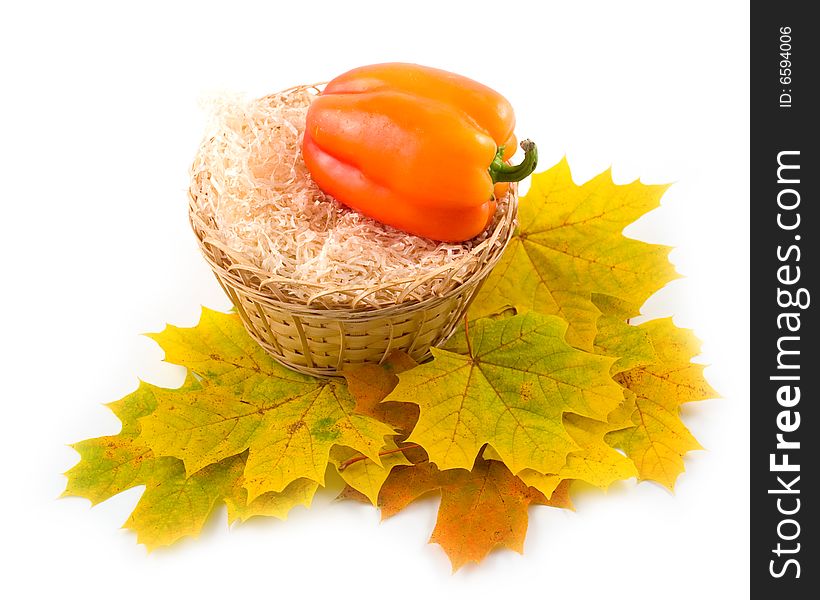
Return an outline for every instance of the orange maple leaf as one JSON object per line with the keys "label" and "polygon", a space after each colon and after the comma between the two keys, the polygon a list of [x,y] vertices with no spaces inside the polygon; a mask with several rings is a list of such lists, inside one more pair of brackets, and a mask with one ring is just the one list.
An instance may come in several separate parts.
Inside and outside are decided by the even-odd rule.
{"label": "orange maple leaf", "polygon": [[[441,496],[437,519],[430,541],[439,544],[449,557],[454,571],[471,562],[481,562],[497,545],[522,553],[528,524],[528,507],[535,504],[572,509],[569,493],[570,480],[562,481],[549,499],[511,473],[502,462],[478,458],[472,470],[456,469],[442,471],[428,461],[406,467],[399,467],[393,470],[381,489],[378,505],[384,519],[392,517],[414,501],[430,493],[439,492]],[[352,499],[367,502],[365,497],[348,486],[339,494],[339,499]]]}

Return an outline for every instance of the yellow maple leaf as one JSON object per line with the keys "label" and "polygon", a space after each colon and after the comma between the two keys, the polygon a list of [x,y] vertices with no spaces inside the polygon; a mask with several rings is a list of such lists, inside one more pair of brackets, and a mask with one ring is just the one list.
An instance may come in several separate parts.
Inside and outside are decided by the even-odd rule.
{"label": "yellow maple leaf", "polygon": [[565,464],[567,454],[578,447],[563,427],[562,416],[565,411],[603,419],[623,401],[623,393],[608,374],[615,359],[594,355],[573,348],[565,342],[566,323],[560,318],[531,313],[498,320],[484,319],[474,322],[466,336],[463,329],[442,349],[433,349],[433,360],[399,375],[399,383],[386,400],[413,403],[420,407],[419,421],[406,441],[419,444],[440,469],[471,468],[482,446],[490,443],[514,473],[528,468],[543,472],[553,472]]}
{"label": "yellow maple leaf", "polygon": [[266,492],[248,503],[248,492],[244,485],[244,479],[243,475],[247,459],[247,453],[243,453],[236,465],[237,470],[231,480],[224,493],[224,500],[227,507],[228,522],[244,521],[256,516],[275,517],[283,521],[294,507],[299,506],[309,507],[319,487],[318,482],[305,478],[298,479],[288,484],[282,492]]}
{"label": "yellow maple leaf", "polygon": [[178,468],[172,472],[152,479],[124,526],[136,532],[138,542],[145,545],[149,551],[162,546],[167,546],[186,536],[197,537],[218,502],[224,497],[233,478],[237,476],[238,457],[231,457],[218,463],[210,465],[191,476],[187,476],[181,464],[177,461]]}
{"label": "yellow maple leaf", "polygon": [[[555,473],[543,474],[528,468],[518,473],[523,482],[539,491],[549,499],[561,482],[568,480],[580,480],[605,490],[616,481],[637,477],[637,471],[632,461],[615,450],[605,442],[605,435],[619,426],[607,422],[603,422],[572,414],[566,414],[563,419],[566,430],[578,445],[580,449],[570,453],[564,466]],[[498,456],[492,447],[488,446],[483,453],[484,458],[497,460]]]}
{"label": "yellow maple leaf", "polygon": [[700,353],[700,344],[691,331],[676,327],[670,318],[648,321],[640,326],[649,336],[659,359],[654,364],[638,367],[619,374],[615,378],[634,395],[636,406],[629,427],[607,434],[608,443],[623,449],[636,465],[641,479],[655,480],[672,490],[677,477],[684,471],[683,456],[690,451],[702,448],[680,419],[680,407],[683,403],[717,397],[716,393],[703,377],[703,365],[691,363],[691,359]]}
{"label": "yellow maple leaf", "polygon": [[491,273],[470,310],[471,318],[495,314],[510,305],[519,312],[530,310],[561,316],[570,324],[566,339],[574,346],[591,351],[596,333],[596,321],[601,313],[592,301],[592,294],[610,295],[637,306],[642,305],[648,297],[677,276],[667,258],[670,248],[630,239],[622,234],[623,228],[657,206],[668,185],[647,185],[637,182],[626,185],[614,185],[609,170],[580,186],[573,183],[567,160],[563,160],[549,170],[533,175],[530,191],[520,200],[518,229],[501,259]]}
{"label": "yellow maple leaf", "polygon": [[167,361],[186,367],[203,379],[201,389],[182,394],[163,389],[155,411],[142,419],[140,441],[160,456],[173,456],[182,460],[189,475],[226,458],[249,450],[243,478],[250,502],[267,492],[281,492],[292,482],[304,477],[323,484],[331,447],[336,444],[348,446],[380,464],[379,451],[384,445],[385,437],[394,433],[393,428],[370,417],[353,413],[354,402],[345,385],[332,380],[314,378],[291,371],[275,361],[248,336],[237,316],[204,309],[199,325],[192,328],[167,327],[163,332],[152,336],[165,351]]}
{"label": "yellow maple leaf", "polygon": [[657,362],[658,358],[648,333],[645,329],[630,325],[621,319],[603,314],[598,321],[597,327],[598,331],[594,343],[595,353],[617,358],[611,369],[612,375],[641,366],[649,365]]}
{"label": "yellow maple leaf", "polygon": [[380,490],[394,467],[412,464],[397,445],[392,441],[387,443],[381,454],[381,464],[376,463],[368,458],[353,450],[342,446],[335,446],[331,452],[331,461],[336,467],[337,471],[346,484],[364,495],[375,507],[377,503]]}
{"label": "yellow maple leaf", "polygon": [[614,296],[603,294],[593,293],[591,297],[593,304],[600,310],[603,315],[610,317],[615,317],[625,322],[640,315],[642,305],[635,302],[630,302]]}
{"label": "yellow maple leaf", "polygon": [[611,431],[615,431],[633,426],[632,417],[637,407],[636,395],[630,390],[623,388],[624,399],[619,406],[610,413],[607,417],[607,422],[612,425]]}

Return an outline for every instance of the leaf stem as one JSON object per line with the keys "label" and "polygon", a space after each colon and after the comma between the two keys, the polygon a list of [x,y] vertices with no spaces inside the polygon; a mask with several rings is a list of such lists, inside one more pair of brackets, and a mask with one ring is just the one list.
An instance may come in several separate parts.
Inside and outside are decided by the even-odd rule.
{"label": "leaf stem", "polygon": [[[365,455],[359,455],[342,462],[338,465],[337,470],[341,472],[350,466],[367,458]],[[385,456],[390,454],[420,447],[419,444],[410,444],[405,446],[379,452],[378,456]]]}

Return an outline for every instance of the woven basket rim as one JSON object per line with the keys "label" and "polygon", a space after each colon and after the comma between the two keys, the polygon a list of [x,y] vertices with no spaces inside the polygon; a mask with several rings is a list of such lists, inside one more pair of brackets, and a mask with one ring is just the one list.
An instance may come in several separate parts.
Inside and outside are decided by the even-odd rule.
{"label": "woven basket rim", "polygon": [[[295,298],[282,301],[261,289],[247,285],[237,273],[226,269],[213,258],[204,246],[215,241],[201,236],[191,212],[191,225],[205,260],[214,271],[253,298],[263,304],[307,315],[320,314],[330,318],[336,316],[350,318],[357,314],[371,318],[375,316],[391,314],[395,309],[410,306],[419,310],[441,299],[457,295],[464,286],[476,279],[482,278],[493,268],[512,238],[512,232],[515,228],[518,199],[517,193],[512,193],[507,206],[506,215],[497,221],[493,235],[485,241],[489,247],[491,241],[496,247],[487,249],[489,255],[482,265],[473,271],[457,285],[443,294],[432,294],[420,300],[389,304],[377,307],[363,303],[359,306],[349,306],[327,307],[320,304],[309,304]],[[505,222],[509,222],[509,232],[503,240],[499,238]],[[363,293],[370,292],[372,288],[357,286]],[[333,293],[338,289],[328,289],[325,293]],[[472,252],[467,257],[478,259]],[[388,282],[394,286],[401,281]],[[239,268],[246,269],[244,264]],[[291,281],[284,278],[280,279],[284,281]],[[277,279],[271,278],[271,283]]]}

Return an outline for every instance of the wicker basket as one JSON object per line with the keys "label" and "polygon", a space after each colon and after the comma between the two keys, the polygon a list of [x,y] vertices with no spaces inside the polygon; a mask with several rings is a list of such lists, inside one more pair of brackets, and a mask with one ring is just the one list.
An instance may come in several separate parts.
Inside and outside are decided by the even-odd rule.
{"label": "wicker basket", "polygon": [[[419,362],[430,356],[430,347],[440,345],[453,333],[485,279],[502,254],[513,234],[517,213],[517,188],[513,183],[505,202],[500,202],[496,217],[486,237],[471,250],[432,272],[428,272],[413,280],[385,281],[369,288],[355,287],[329,289],[311,288],[309,300],[297,299],[287,292],[295,282],[263,271],[234,253],[216,238],[216,225],[212,217],[202,215],[199,209],[208,199],[208,195],[217,193],[209,183],[209,172],[194,173],[189,193],[189,217],[201,250],[220,284],[233,303],[250,335],[279,362],[297,371],[317,376],[335,376],[346,364],[381,363],[392,351],[403,350]],[[383,301],[385,289],[391,291],[392,302]],[[310,282],[297,282],[302,286],[311,287]]]}

